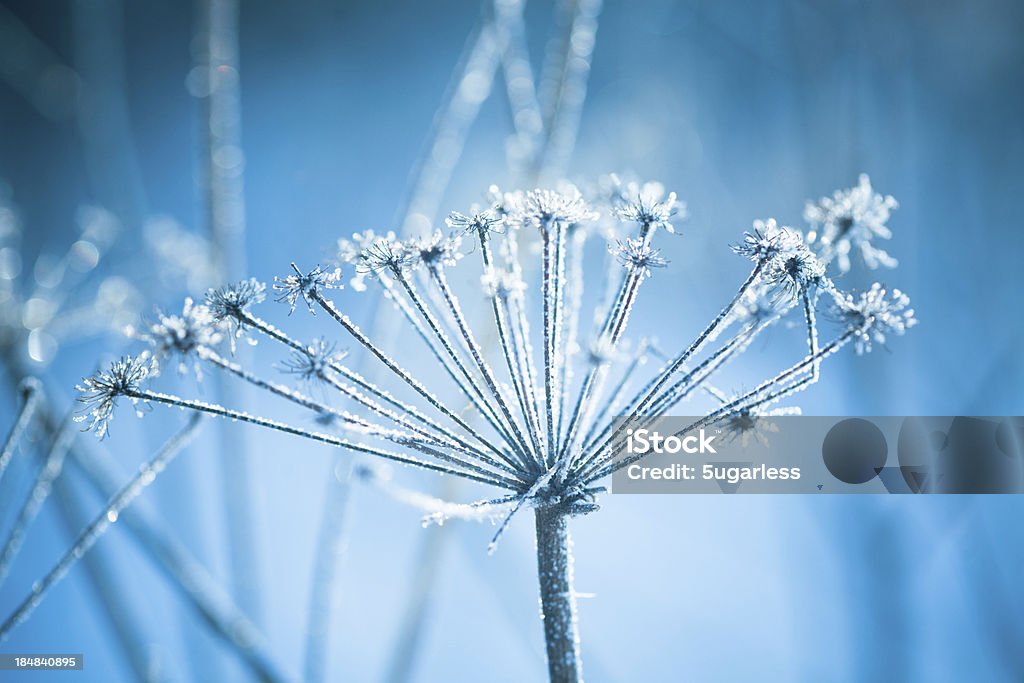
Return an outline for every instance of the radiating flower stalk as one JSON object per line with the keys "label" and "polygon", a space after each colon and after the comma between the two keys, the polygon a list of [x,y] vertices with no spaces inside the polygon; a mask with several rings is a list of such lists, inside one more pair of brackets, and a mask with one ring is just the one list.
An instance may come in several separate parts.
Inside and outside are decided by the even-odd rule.
{"label": "radiating flower stalk", "polygon": [[[520,510],[534,509],[542,612],[551,680],[572,682],[582,678],[569,518],[597,511],[601,480],[642,456],[622,457],[625,427],[666,415],[699,390],[716,402],[691,428],[719,424],[737,432],[755,433],[761,416],[793,411],[775,405],[819,381],[822,361],[852,343],[860,353],[915,324],[907,296],[877,284],[864,293],[842,292],[827,273],[842,238],[811,242],[798,230],[759,220],[732,249],[750,261],[750,270],[730,300],[690,343],[679,345],[653,374],[647,372],[650,344],[643,340],[629,353],[625,340],[632,312],[648,281],[669,264],[655,245],[661,233],[674,233],[679,207],[676,197],[652,185],[618,184],[614,193],[588,202],[573,188],[492,194],[495,204],[485,210],[450,214],[446,224],[453,233],[401,240],[391,235],[362,234],[341,243],[338,267],[303,269],[294,264],[272,287],[291,313],[300,305],[341,329],[341,338],[375,358],[392,380],[387,389],[354,371],[332,341],[297,339],[257,314],[267,288],[253,279],[208,292],[202,305],[188,299],[179,315],[163,315],[137,334],[150,348],[84,380],[80,388],[90,429],[105,437],[119,398],[139,406],[161,404],[240,421],[342,449],[495,487],[503,493],[469,505],[448,507],[402,493],[405,502],[422,503],[431,521],[496,512],[501,518],[491,549]],[[409,365],[358,328],[334,299],[347,273],[358,290],[370,283],[382,289],[436,366],[461,393],[481,425],[472,427],[460,404],[439,399],[441,389],[429,387],[421,364]],[[216,369],[312,413],[317,428],[154,389],[154,381],[167,365],[183,370]],[[807,329],[807,350],[799,361],[744,391],[729,394],[711,383],[715,374],[736,360],[766,329],[795,314]],[[598,305],[589,353],[575,353],[586,279],[580,254],[588,240],[603,238],[617,270],[604,301]],[[499,346],[488,354],[479,343],[479,328],[468,323],[451,274],[478,259],[481,283],[469,296],[487,296]],[[230,356],[235,341],[270,340],[289,356],[283,368],[299,382],[282,382],[239,365]],[[530,258],[540,258],[539,303],[530,301],[524,266]],[[820,341],[818,309],[827,309],[838,329]],[[610,238],[596,229],[601,211],[616,221],[618,238]],[[539,256],[520,248],[521,236],[532,231],[538,237]],[[356,414],[336,407],[334,398],[350,399],[361,407]],[[303,386],[321,384],[315,395]]]}

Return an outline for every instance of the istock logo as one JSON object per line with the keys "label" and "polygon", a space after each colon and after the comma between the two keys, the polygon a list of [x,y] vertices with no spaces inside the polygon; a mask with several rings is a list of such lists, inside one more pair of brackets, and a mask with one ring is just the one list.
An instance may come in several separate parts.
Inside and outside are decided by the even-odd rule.
{"label": "istock logo", "polygon": [[657,431],[645,429],[627,430],[628,439],[627,452],[631,454],[644,454],[648,453],[667,454],[677,454],[681,452],[688,454],[713,454],[717,453],[712,443],[717,437],[713,435],[708,437],[702,427],[698,433],[681,437],[676,434],[663,436]]}

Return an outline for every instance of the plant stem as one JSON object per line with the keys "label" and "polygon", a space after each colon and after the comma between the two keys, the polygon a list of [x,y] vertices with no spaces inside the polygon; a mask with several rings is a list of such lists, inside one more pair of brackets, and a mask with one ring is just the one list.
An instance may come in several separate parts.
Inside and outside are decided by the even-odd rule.
{"label": "plant stem", "polygon": [[14,450],[28,426],[39,401],[41,390],[41,386],[37,380],[28,377],[19,385],[18,390],[22,397],[22,404],[12,427],[6,438],[0,445],[0,478],[3,473],[14,454]]}
{"label": "plant stem", "polygon": [[582,664],[575,594],[573,587],[573,567],[572,544],[567,525],[568,517],[558,506],[537,507],[535,512],[538,568],[542,621],[543,619],[550,681],[560,683],[572,683],[582,680]]}

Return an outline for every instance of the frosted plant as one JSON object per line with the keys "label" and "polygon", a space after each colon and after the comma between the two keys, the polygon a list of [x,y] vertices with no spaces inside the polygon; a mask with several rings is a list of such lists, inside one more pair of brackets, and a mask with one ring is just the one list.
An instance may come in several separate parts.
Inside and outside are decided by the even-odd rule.
{"label": "frosted plant", "polygon": [[857,187],[835,192],[831,197],[824,197],[816,202],[808,202],[803,215],[812,228],[808,234],[808,242],[816,246],[819,257],[826,262],[835,259],[840,273],[847,273],[851,267],[850,253],[857,251],[868,268],[875,269],[881,266],[892,268],[897,265],[897,260],[873,243],[878,239],[889,239],[893,236],[887,225],[891,211],[899,206],[893,196],[884,196],[873,191],[868,174],[860,174]]}
{"label": "frosted plant", "polygon": [[[675,210],[675,195],[625,192],[616,200],[617,235],[603,235],[615,274],[597,310],[587,354],[575,354],[585,281],[580,254],[599,217],[575,189],[504,193],[491,191],[496,204],[484,211],[450,214],[446,224],[456,232],[406,240],[365,234],[341,245],[342,268],[304,270],[295,265],[273,285],[278,299],[292,312],[301,307],[340,328],[341,336],[373,356],[390,378],[386,388],[356,373],[329,340],[300,341],[256,312],[265,288],[254,280],[208,292],[202,316],[191,301],[185,303],[192,316],[163,316],[143,338],[151,347],[84,381],[82,399],[91,428],[103,437],[119,397],[142,405],[161,404],[236,420],[331,446],[488,485],[502,492],[469,505],[447,504],[388,486],[392,496],[423,508],[432,522],[449,516],[502,517],[490,549],[519,512],[532,508],[535,522],[542,613],[552,681],[579,680],[582,674],[568,519],[597,510],[602,479],[643,456],[620,457],[626,427],[614,415],[630,415],[632,424],[664,416],[700,389],[716,402],[691,428],[720,423],[745,438],[758,438],[768,416],[795,412],[775,405],[819,380],[821,362],[852,342],[861,350],[914,324],[905,295],[876,286],[861,296],[841,292],[826,274],[826,267],[798,231],[761,220],[733,248],[751,262],[751,270],[729,302],[692,341],[669,353],[655,373],[646,372],[650,343],[643,341],[627,354],[625,336],[635,304],[647,281],[671,270],[654,245]],[[309,427],[223,405],[159,391],[152,386],[172,347],[178,364],[182,353],[311,412],[318,427]],[[334,301],[333,293],[344,286],[344,270],[362,275],[360,283],[380,287],[461,400],[443,400],[439,389],[428,386],[422,363],[407,365],[382,342],[365,334]],[[745,391],[726,393],[710,383],[715,373],[738,358],[762,332],[793,313],[807,329],[807,349],[799,361]],[[283,369],[304,382],[315,380],[328,390],[314,398],[297,387],[240,366],[220,348],[239,335],[278,343],[290,357]],[[469,296],[488,298],[497,350],[488,354],[480,342],[481,326],[470,324],[450,275],[477,260],[481,274]],[[838,330],[822,345],[816,310],[828,299]],[[539,269],[538,302],[532,301],[528,274]],[[356,413],[337,408],[334,393],[360,406]],[[185,319],[199,329],[180,330]],[[528,242],[539,243],[539,250],[520,247]]]}

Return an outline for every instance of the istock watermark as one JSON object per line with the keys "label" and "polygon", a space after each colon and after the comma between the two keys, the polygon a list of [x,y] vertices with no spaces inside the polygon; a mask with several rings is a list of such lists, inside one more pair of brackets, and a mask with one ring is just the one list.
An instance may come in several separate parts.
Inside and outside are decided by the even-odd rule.
{"label": "istock watermark", "polygon": [[613,427],[608,456],[615,465],[611,489],[614,494],[685,493],[931,494],[968,493],[1024,493],[1024,417],[872,417],[748,416],[714,424],[699,416],[649,418],[620,416]]}

